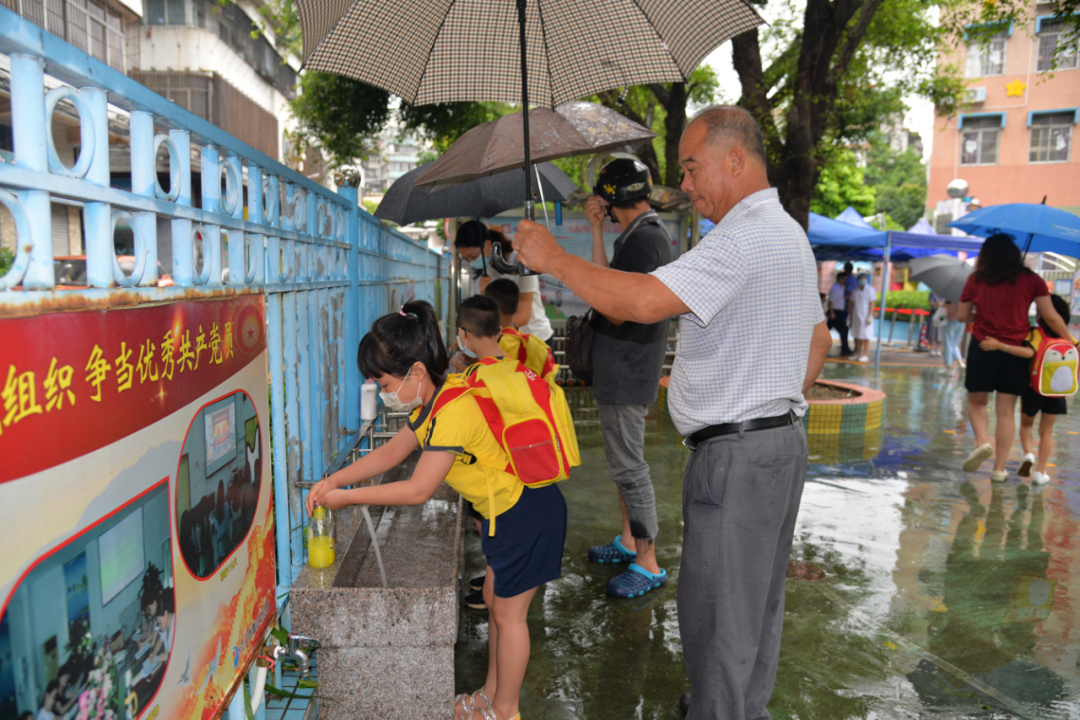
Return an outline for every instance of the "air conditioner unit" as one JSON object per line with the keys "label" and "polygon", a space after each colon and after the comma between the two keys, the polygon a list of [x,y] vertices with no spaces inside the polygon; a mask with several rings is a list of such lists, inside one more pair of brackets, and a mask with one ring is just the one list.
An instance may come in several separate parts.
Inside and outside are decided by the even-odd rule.
{"label": "air conditioner unit", "polygon": [[967,88],[964,92],[964,99],[966,103],[978,103],[985,102],[986,98],[986,87],[974,87],[972,88]]}

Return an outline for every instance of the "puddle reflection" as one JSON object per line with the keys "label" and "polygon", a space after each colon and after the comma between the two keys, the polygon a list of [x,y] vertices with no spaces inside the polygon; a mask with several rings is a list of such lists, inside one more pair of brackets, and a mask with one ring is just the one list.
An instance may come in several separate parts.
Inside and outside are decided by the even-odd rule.
{"label": "puddle reflection", "polygon": [[[888,394],[881,436],[859,447],[826,443],[815,446],[792,559],[816,564],[829,574],[821,583],[789,581],[780,669],[770,710],[774,718],[981,717],[1067,718],[1080,716],[1080,646],[1075,637],[1080,531],[1080,435],[1076,413],[1062,418],[1049,486],[1034,488],[1014,474],[1003,484],[991,484],[988,469],[968,475],[957,469],[973,442],[966,420],[966,398],[959,373],[943,374],[936,368],[888,368],[881,371],[880,388]],[[652,597],[617,602],[604,596],[604,583],[619,570],[585,562],[586,549],[619,533],[618,500],[606,470],[599,428],[587,396],[574,399],[583,464],[562,487],[570,513],[562,579],[540,590],[529,614],[533,652],[523,694],[522,713],[530,718],[679,718],[677,698],[687,688],[674,603],[680,553],[682,472],[688,452],[664,414],[650,416],[645,447],[656,490],[660,528],[656,553],[672,580]],[[457,691],[473,691],[482,684],[486,667],[486,617],[463,613],[457,656]],[[825,374],[831,378],[872,385],[873,369],[829,365]],[[478,571],[484,565],[477,536],[468,533],[467,567]]]}

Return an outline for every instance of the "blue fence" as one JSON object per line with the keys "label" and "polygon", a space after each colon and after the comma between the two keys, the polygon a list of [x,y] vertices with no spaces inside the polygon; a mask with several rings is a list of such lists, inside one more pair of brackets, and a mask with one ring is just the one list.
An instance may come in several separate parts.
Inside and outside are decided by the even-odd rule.
{"label": "blue fence", "polygon": [[[420,244],[386,227],[357,207],[357,189],[344,180],[335,194],[6,9],[0,7],[0,51],[10,56],[14,163],[0,162],[0,201],[13,216],[18,243],[13,267],[0,280],[0,317],[260,293],[266,297],[279,590],[288,590],[303,563],[301,487],[338,466],[363,437],[359,410],[360,378],[354,356],[363,328],[410,295],[446,308],[441,257]],[[50,206],[54,201],[81,208],[89,289],[55,292]],[[127,113],[130,138],[131,192],[110,187],[109,106]],[[76,109],[80,122],[79,156],[71,168],[61,162],[50,131],[58,104]],[[114,247],[115,229],[126,224],[134,235],[135,268],[129,275],[120,268]],[[158,287],[158,250],[163,244],[171,250],[173,287]],[[192,148],[199,152],[201,198],[192,198]],[[168,188],[159,181],[158,156],[168,153]],[[48,90],[46,75],[63,83]]]}

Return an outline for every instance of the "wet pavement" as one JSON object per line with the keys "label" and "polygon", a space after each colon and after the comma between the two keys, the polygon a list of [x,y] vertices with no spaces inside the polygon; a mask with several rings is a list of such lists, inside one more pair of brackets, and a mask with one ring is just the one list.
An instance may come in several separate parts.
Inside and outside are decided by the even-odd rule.
{"label": "wet pavement", "polygon": [[[868,439],[877,452],[847,453],[849,464],[810,464],[792,559],[816,564],[829,574],[822,582],[789,580],[780,668],[770,710],[774,718],[1080,718],[1080,642],[1075,628],[1080,612],[1080,404],[1070,398],[1070,415],[1060,419],[1050,485],[1037,487],[1013,474],[1005,484],[991,484],[988,462],[980,472],[963,474],[958,467],[972,444],[960,371],[944,375],[937,367],[883,368],[877,385],[888,394],[883,432]],[[666,587],[643,598],[616,601],[605,596],[604,585],[619,569],[585,562],[588,546],[608,541],[620,531],[617,495],[606,471],[595,408],[576,409],[583,464],[562,487],[570,512],[562,578],[537,592],[529,617],[533,651],[521,704],[524,720],[678,718],[677,699],[688,687],[682,662],[675,604],[680,548],[682,471],[688,454],[667,417],[652,415],[645,439],[659,506],[658,559],[673,578]],[[486,665],[486,615],[463,611],[457,654],[457,690],[470,692],[482,684]],[[874,385],[873,368],[829,363],[823,376]],[[478,536],[466,536],[467,567],[483,568]],[[1020,456],[1017,442],[1009,467],[1014,473]]]}

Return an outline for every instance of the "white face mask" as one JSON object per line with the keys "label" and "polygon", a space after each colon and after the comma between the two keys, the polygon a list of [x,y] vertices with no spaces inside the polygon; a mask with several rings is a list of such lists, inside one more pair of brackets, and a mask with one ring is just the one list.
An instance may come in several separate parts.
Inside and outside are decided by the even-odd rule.
{"label": "white face mask", "polygon": [[469,358],[476,359],[477,355],[474,351],[467,347],[465,343],[465,337],[464,333],[460,333],[458,337],[458,346],[461,351]]}
{"label": "white face mask", "polygon": [[417,395],[412,401],[404,402],[398,397],[398,393],[408,378],[411,373],[412,368],[410,368],[398,389],[393,392],[380,391],[380,397],[389,410],[396,412],[409,412],[423,404],[423,400],[420,396],[420,389],[418,386]]}

